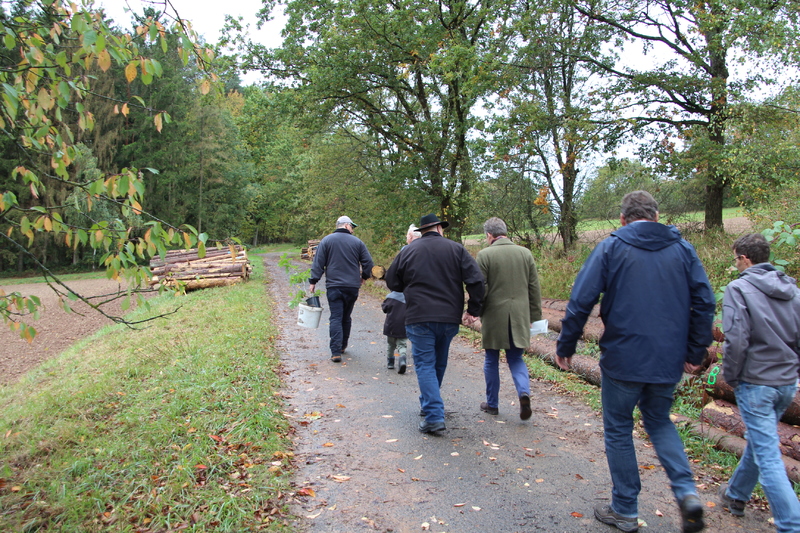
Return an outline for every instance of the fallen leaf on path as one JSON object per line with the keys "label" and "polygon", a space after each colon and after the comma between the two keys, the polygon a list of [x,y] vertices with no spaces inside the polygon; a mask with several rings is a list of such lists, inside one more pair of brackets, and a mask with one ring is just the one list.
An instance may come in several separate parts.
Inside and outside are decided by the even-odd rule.
{"label": "fallen leaf on path", "polygon": [[456,457],[454,456],[459,456],[459,453],[457,452],[453,452],[449,455]]}
{"label": "fallen leaf on path", "polygon": [[541,483],[544,482],[544,479],[540,478],[539,479],[535,479],[536,484],[537,483]]}
{"label": "fallen leaf on path", "polygon": [[710,508],[712,508],[716,507],[716,503],[711,501],[707,501],[706,506]]}
{"label": "fallen leaf on path", "polygon": [[466,505],[466,503],[457,503],[453,505],[455,506],[453,507],[462,507]]}
{"label": "fallen leaf on path", "polygon": [[383,418],[393,418],[393,415],[382,415]]}
{"label": "fallen leaf on path", "polygon": [[334,444],[330,442],[327,442],[322,445],[324,447],[334,447]]}
{"label": "fallen leaf on path", "polygon": [[481,508],[476,506],[472,506],[471,509],[474,511],[481,511]]}
{"label": "fallen leaf on path", "polygon": [[660,510],[656,509],[654,514],[659,517],[663,517],[664,516],[662,512]]}
{"label": "fallen leaf on path", "polygon": [[346,406],[342,404],[336,404],[336,407],[339,408],[346,408]]}
{"label": "fallen leaf on path", "polygon": [[655,468],[655,466],[653,465],[644,465],[640,467],[643,469],[651,470]]}
{"label": "fallen leaf on path", "polygon": [[401,468],[397,468],[398,471],[402,473],[405,473],[405,470]]}
{"label": "fallen leaf on path", "polygon": [[582,513],[577,512],[573,512],[569,514],[574,517],[579,518],[580,518],[584,516]]}
{"label": "fallen leaf on path", "polygon": [[491,457],[490,455],[489,459],[492,461],[496,461],[496,457]]}
{"label": "fallen leaf on path", "polygon": [[428,531],[430,528],[430,524],[427,522],[423,522],[421,525],[421,529],[424,531]]}
{"label": "fallen leaf on path", "polygon": [[301,496],[306,496],[315,497],[315,491],[310,487],[303,487],[297,491],[297,494]]}
{"label": "fallen leaf on path", "polygon": [[351,479],[351,476],[337,475],[333,475],[331,476],[333,480],[339,482],[343,482],[347,481]]}
{"label": "fallen leaf on path", "polygon": [[393,443],[398,441],[398,439],[389,439],[384,442],[388,443]]}
{"label": "fallen leaf on path", "polygon": [[322,413],[319,412],[319,411],[315,411],[310,413],[306,413],[304,416],[307,418],[314,419],[318,419],[322,417]]}
{"label": "fallen leaf on path", "polygon": [[317,517],[322,513],[324,509],[320,509],[317,513],[311,515],[307,515],[307,518],[312,519],[316,518]]}
{"label": "fallen leaf on path", "polygon": [[415,456],[414,460],[418,460],[422,458],[423,456],[424,455],[420,455],[416,457]]}
{"label": "fallen leaf on path", "polygon": [[328,508],[328,510],[335,510],[336,508],[336,504],[334,504],[334,505]]}

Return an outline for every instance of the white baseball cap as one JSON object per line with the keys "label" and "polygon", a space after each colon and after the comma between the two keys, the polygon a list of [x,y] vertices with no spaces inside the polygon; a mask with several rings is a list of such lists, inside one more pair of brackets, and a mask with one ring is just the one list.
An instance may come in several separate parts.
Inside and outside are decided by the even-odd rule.
{"label": "white baseball cap", "polygon": [[337,225],[349,224],[353,227],[357,227],[357,223],[356,225],[348,216],[340,216],[337,220]]}

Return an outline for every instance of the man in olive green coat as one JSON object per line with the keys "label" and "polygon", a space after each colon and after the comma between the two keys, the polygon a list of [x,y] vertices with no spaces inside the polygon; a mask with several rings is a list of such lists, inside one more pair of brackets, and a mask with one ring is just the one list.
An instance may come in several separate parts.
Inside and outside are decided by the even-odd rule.
{"label": "man in olive green coat", "polygon": [[502,219],[494,217],[485,222],[484,229],[489,246],[478,253],[477,262],[484,276],[486,285],[485,302],[481,315],[482,340],[485,351],[484,371],[486,386],[486,402],[481,403],[480,409],[492,415],[498,415],[499,377],[499,365],[500,349],[505,350],[507,362],[510,369],[520,403],[520,418],[526,420],[531,417],[529,373],[522,356],[525,348],[530,345],[530,330],[532,322],[540,320],[542,315],[540,290],[536,266],[530,250],[514,244],[507,236],[507,227]]}

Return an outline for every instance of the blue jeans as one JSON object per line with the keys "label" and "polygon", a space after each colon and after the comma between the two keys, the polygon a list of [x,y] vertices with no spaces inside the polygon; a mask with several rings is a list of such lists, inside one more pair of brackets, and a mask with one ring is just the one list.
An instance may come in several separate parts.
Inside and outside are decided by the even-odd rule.
{"label": "blue jeans", "polygon": [[746,435],[747,443],[739,464],[730,480],[727,492],[728,496],[737,500],[748,501],[757,482],[760,482],[769,502],[776,528],[780,532],[800,532],[800,504],[786,473],[779,448],[779,437],[777,431],[777,423],[794,398],[796,390],[795,384],[777,387],[756,385],[741,381],[735,391],[737,404],[746,427]]}
{"label": "blue jeans", "polygon": [[448,362],[449,348],[452,338],[458,333],[459,325],[454,323],[428,322],[406,324],[407,337],[412,341],[412,351],[415,371],[420,389],[420,405],[428,423],[444,422],[444,404],[440,393],[440,389]]}
{"label": "blue jeans", "polygon": [[633,411],[638,403],[643,422],[661,464],[664,468],[670,481],[673,494],[679,502],[689,495],[697,495],[692,472],[685,454],[683,443],[669,416],[676,384],[654,384],[616,380],[603,374],[601,394],[603,409],[604,436],[607,459],[612,480],[612,509],[625,517],[638,517],[638,496],[641,486],[632,434],[634,424]]}
{"label": "blue jeans", "polygon": [[344,351],[348,343],[352,325],[351,314],[359,293],[359,288],[333,288],[327,287],[326,294],[330,310],[330,323],[329,327],[330,341],[330,349],[332,355],[339,355]]}
{"label": "blue jeans", "polygon": [[[507,362],[518,396],[525,394],[530,396],[530,381],[528,369],[523,357],[523,348],[519,348],[515,347],[511,338],[509,325],[509,333],[510,349],[505,350]],[[484,372],[486,387],[486,400],[489,407],[493,408],[497,408],[499,403],[499,392],[500,384],[499,367],[500,349],[485,349]]]}

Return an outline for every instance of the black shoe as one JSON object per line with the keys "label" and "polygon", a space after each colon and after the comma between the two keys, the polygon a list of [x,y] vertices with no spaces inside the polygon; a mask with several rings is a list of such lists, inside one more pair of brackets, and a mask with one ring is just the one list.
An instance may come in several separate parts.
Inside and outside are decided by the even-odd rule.
{"label": "black shoe", "polygon": [[697,495],[688,495],[679,503],[680,511],[681,509],[683,533],[695,533],[703,530],[705,526],[703,519],[703,507]]}
{"label": "black shoe", "polygon": [[394,356],[392,356],[387,358],[387,369],[394,369],[395,367],[395,360]]}
{"label": "black shoe", "polygon": [[627,517],[620,515],[613,510],[609,504],[602,504],[595,507],[594,512],[595,518],[605,524],[612,525],[625,532],[636,532],[639,528],[637,517]]}
{"label": "black shoe", "polygon": [[498,408],[494,408],[490,407],[489,406],[487,402],[482,402],[480,405],[480,409],[485,412],[491,415],[498,415],[499,411]]}
{"label": "black shoe", "polygon": [[431,423],[424,420],[419,423],[419,431],[425,433],[433,433],[447,429],[444,421]]}
{"label": "black shoe", "polygon": [[342,359],[341,354],[333,354],[330,359],[332,360],[330,361],[337,363],[342,361]]}
{"label": "black shoe", "polygon": [[418,413],[420,417],[424,417],[426,416],[425,413],[421,408],[419,412],[420,413]]}
{"label": "black shoe", "polygon": [[520,405],[520,418],[523,420],[528,420],[532,416],[532,412],[530,404],[530,398],[528,394],[524,394],[519,397]]}
{"label": "black shoe", "polygon": [[398,374],[404,374],[406,371],[407,365],[407,361],[406,356],[400,356],[399,359]]}
{"label": "black shoe", "polygon": [[721,500],[723,508],[728,509],[731,514],[738,517],[744,516],[746,502],[734,499],[728,496],[727,493],[728,483],[720,485],[718,492],[719,499]]}

